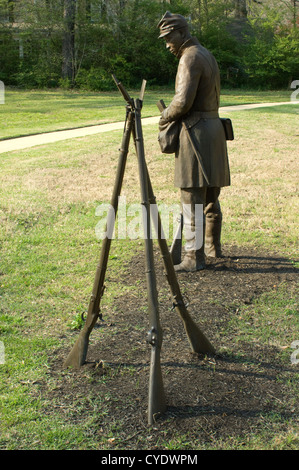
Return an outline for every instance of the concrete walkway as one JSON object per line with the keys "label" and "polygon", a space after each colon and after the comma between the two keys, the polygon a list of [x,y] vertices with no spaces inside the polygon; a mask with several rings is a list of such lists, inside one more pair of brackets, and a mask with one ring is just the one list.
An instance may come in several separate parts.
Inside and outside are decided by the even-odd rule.
{"label": "concrete walkway", "polygon": [[[117,122],[115,123],[91,126],[69,130],[64,130],[16,138],[0,141],[0,153],[23,149],[65,140],[80,137],[116,130],[124,128],[124,122]],[[297,102],[287,101],[288,102],[266,103],[239,105],[221,107],[219,110],[220,115],[236,111],[249,109],[283,105],[288,104],[294,104]],[[142,119],[142,125],[153,124],[158,124],[159,116],[147,118]]]}

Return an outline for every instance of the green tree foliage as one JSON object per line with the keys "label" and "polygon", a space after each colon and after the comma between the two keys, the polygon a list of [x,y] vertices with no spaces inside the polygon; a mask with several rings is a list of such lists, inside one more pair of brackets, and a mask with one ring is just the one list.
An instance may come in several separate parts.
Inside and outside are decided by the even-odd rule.
{"label": "green tree foliage", "polygon": [[[284,15],[282,16],[280,11],[268,8],[265,11],[265,17],[250,19],[251,33],[248,37],[243,60],[244,68],[248,77],[248,81],[255,86],[272,88],[288,86],[291,81],[299,77],[299,30],[291,15],[288,17],[286,14],[288,10],[284,10]],[[286,6],[283,1],[281,6]]]}
{"label": "green tree foliage", "polygon": [[0,79],[7,84],[28,87],[48,87],[52,86],[75,87],[96,90],[115,89],[110,73],[114,73],[128,86],[138,86],[144,77],[153,85],[166,85],[174,80],[177,60],[166,51],[164,40],[158,40],[157,23],[166,10],[182,14],[188,18],[193,34],[215,54],[220,66],[222,83],[230,86],[287,87],[292,80],[299,78],[298,39],[298,0],[172,0],[168,1],[154,0],[34,0],[0,0]]}

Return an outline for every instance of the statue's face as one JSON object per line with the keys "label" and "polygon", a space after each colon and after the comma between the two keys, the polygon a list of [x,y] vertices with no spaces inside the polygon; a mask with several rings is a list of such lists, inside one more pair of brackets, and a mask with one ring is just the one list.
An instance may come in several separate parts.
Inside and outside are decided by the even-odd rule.
{"label": "statue's face", "polygon": [[166,42],[166,47],[172,54],[176,55],[178,52],[180,48],[183,43],[183,38],[180,30],[175,30],[170,33],[164,37],[164,38]]}

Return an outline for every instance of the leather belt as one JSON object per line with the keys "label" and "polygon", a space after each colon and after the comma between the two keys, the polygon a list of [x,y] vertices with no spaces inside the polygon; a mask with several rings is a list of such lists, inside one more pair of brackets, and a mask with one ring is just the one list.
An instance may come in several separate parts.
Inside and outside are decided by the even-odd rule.
{"label": "leather belt", "polygon": [[187,128],[191,128],[195,125],[202,119],[214,119],[219,118],[219,116],[218,111],[204,111],[206,112],[200,111],[192,111],[185,116],[184,115],[183,121],[184,121]]}
{"label": "leather belt", "polygon": [[195,118],[201,119],[202,118],[206,119],[213,118],[218,118],[219,116],[219,115],[218,111],[194,111],[190,113],[190,117],[191,116]]}

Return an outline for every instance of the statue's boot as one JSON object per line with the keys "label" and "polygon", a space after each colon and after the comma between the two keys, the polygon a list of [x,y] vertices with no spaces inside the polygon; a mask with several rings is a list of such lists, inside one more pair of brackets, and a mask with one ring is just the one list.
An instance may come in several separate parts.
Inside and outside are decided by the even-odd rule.
{"label": "statue's boot", "polygon": [[222,213],[220,212],[218,213],[207,213],[205,217],[205,244],[204,242],[205,250],[205,254],[207,258],[215,258],[222,257],[221,242],[222,217]]}
{"label": "statue's boot", "polygon": [[179,272],[180,271],[192,272],[204,269],[205,267],[204,239],[205,229],[205,218],[202,201],[203,197],[200,191],[184,189],[181,193],[181,200],[182,204],[185,238],[185,255],[182,261],[174,265],[175,271]]}
{"label": "statue's boot", "polygon": [[193,272],[201,270],[205,268],[205,255],[203,239],[203,233],[205,233],[205,218],[203,217],[200,221],[199,225],[195,228],[194,224],[192,223],[186,226],[186,233],[185,254],[183,260],[178,264],[174,265],[175,271],[181,272],[179,271]]}
{"label": "statue's boot", "polygon": [[201,270],[205,268],[205,261],[204,252],[203,248],[198,250],[193,250],[187,251],[181,263],[174,266],[175,271],[180,272],[184,271],[187,272],[193,272]]}

